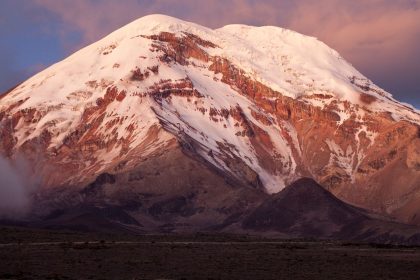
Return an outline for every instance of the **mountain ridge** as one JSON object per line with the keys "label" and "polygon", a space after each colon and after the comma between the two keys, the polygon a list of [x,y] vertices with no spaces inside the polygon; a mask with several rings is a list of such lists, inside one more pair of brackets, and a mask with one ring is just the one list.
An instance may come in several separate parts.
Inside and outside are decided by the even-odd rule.
{"label": "mountain ridge", "polygon": [[368,241],[387,240],[391,242],[402,242],[406,241],[416,243],[419,236],[417,228],[399,224],[384,216],[379,216],[366,210],[349,205],[338,199],[310,178],[301,178],[285,188],[262,203],[242,220],[242,227],[246,230],[268,234],[278,232],[304,238],[317,238]]}

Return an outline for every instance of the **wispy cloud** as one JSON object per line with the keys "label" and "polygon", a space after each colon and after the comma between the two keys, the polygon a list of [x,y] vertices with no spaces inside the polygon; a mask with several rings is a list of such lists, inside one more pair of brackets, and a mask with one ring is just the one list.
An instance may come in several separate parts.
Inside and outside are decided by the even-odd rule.
{"label": "wispy cloud", "polygon": [[14,160],[14,161],[0,156],[0,218],[13,218],[17,219],[22,217],[27,214],[30,209],[32,200],[32,195],[36,189],[36,182],[29,180],[26,163],[23,159]]}

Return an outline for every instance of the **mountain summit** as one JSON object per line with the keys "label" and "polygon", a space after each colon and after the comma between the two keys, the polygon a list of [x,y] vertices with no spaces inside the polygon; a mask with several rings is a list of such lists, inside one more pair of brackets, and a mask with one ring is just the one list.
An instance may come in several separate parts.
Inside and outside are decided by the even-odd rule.
{"label": "mountain summit", "polygon": [[[420,223],[420,113],[410,106],[399,102],[360,73],[335,51],[315,38],[273,26],[256,27],[243,25],[229,25],[215,30],[163,15],[150,15],[137,20],[32,77],[0,97],[0,153],[11,158],[23,154],[33,166],[34,172],[43,178],[44,189],[52,191],[63,190],[89,190],[95,201],[133,202],[132,197],[140,199],[153,194],[165,202],[152,208],[158,219],[165,219],[166,207],[183,210],[188,217],[198,215],[202,208],[211,207],[221,216],[234,213],[239,203],[242,207],[259,201],[257,192],[276,193],[299,177],[311,177],[340,198],[350,203],[376,211],[391,213],[404,222]],[[228,199],[244,193],[245,199],[227,203]],[[100,178],[113,178],[103,183]],[[191,202],[200,200],[200,207]]]}

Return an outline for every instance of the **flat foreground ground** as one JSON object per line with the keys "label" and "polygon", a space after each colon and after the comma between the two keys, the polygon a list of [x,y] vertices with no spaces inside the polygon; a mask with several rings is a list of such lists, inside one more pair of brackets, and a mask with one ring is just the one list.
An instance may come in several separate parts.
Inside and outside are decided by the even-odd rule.
{"label": "flat foreground ground", "polygon": [[105,235],[31,230],[12,228],[0,228],[0,279],[420,279],[420,247],[400,247],[318,241],[289,241],[240,236],[210,236],[206,235],[184,236],[139,236]]}

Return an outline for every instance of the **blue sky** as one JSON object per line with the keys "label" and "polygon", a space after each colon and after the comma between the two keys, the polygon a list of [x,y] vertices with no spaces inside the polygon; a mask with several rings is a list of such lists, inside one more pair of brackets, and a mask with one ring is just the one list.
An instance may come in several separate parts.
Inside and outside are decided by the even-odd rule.
{"label": "blue sky", "polygon": [[303,0],[268,0],[264,1],[246,0],[203,1],[191,0],[118,0],[1,0],[0,5],[0,91],[1,93],[46,67],[61,60],[73,52],[137,18],[152,13],[163,13],[211,27],[218,27],[231,23],[240,23],[256,25],[275,25],[289,28],[308,35],[315,36],[337,50],[360,71],[380,86],[389,91],[398,99],[412,104],[420,108],[420,37],[420,0],[402,0],[398,1],[384,0],[359,1],[321,0],[317,1]]}

